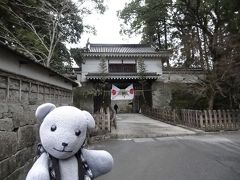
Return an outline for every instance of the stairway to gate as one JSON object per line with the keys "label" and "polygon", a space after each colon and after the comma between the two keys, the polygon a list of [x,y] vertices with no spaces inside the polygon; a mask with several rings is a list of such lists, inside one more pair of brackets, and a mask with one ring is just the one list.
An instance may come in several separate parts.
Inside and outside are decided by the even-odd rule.
{"label": "stairway to gate", "polygon": [[116,116],[117,129],[112,129],[111,136],[113,138],[118,138],[122,139],[129,138],[146,138],[150,137],[152,138],[170,136],[187,135],[191,135],[196,134],[196,132],[176,126],[164,123],[163,122],[152,119],[141,114],[134,113],[128,114],[123,114],[121,113]]}

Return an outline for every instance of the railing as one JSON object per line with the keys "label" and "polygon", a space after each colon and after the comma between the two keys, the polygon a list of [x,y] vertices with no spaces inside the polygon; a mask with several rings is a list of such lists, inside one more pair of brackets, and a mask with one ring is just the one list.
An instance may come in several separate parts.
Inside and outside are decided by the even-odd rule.
{"label": "railing", "polygon": [[176,124],[177,117],[175,111],[176,110],[172,111],[171,109],[160,109],[145,107],[143,108],[142,108],[141,112],[145,115],[146,115],[154,119],[157,119],[165,122],[171,124]]}
{"label": "railing", "polygon": [[95,113],[93,116],[95,120],[96,131],[109,131],[109,132],[111,131],[110,122],[110,113],[109,108],[106,108],[106,112],[105,113],[103,108],[101,108],[99,112]]}
{"label": "railing", "polygon": [[108,107],[104,110],[102,107],[99,112],[95,113],[93,116],[95,120],[95,126],[96,126],[95,130],[93,134],[101,134],[111,132],[111,128],[113,127],[116,128],[116,112]]}
{"label": "railing", "polygon": [[238,130],[240,127],[240,111],[238,110],[194,110],[183,109],[181,112],[183,123],[184,124],[188,126],[204,129],[206,131],[228,130]]}
{"label": "railing", "polygon": [[142,108],[142,110],[143,114],[170,124],[180,124],[195,128],[198,128],[207,131],[232,130],[239,130],[240,128],[240,111],[238,110],[197,110],[183,109],[179,110],[163,109],[157,109],[146,107]]}

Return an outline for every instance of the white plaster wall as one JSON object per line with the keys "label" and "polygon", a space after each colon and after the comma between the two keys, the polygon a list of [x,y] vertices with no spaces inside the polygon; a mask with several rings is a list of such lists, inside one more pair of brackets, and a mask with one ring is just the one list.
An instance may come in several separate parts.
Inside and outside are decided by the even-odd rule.
{"label": "white plaster wall", "polygon": [[134,59],[124,59],[123,62],[125,64],[136,64],[136,60]]}
{"label": "white plaster wall", "polygon": [[[86,76],[89,73],[98,73],[99,71],[99,67],[100,59],[94,58],[88,58],[84,64],[82,64],[82,75],[81,82],[85,82],[87,81]],[[155,72],[158,74],[162,74],[162,64],[160,59],[152,59],[148,58],[150,59],[144,59],[146,67],[146,72]],[[123,59],[123,63],[128,64],[134,64],[137,62],[137,58],[128,58],[115,59],[111,58],[113,59],[107,59],[107,63],[112,63],[121,64]]]}
{"label": "white plaster wall", "polygon": [[204,79],[204,75],[202,74],[164,74],[160,77],[161,78],[159,79],[165,83],[195,83],[199,82],[199,79]]}
{"label": "white plaster wall", "polygon": [[[7,72],[15,74],[20,75],[39,81],[61,87],[67,89],[72,90],[72,83],[70,82],[65,82],[65,79],[62,78],[55,75],[56,76],[51,76],[49,70],[37,64],[33,63],[29,60],[27,60],[22,57],[15,54],[10,51],[3,49],[5,48],[0,48],[0,69]],[[21,64],[20,65],[19,60],[25,60],[28,62],[25,64]]]}
{"label": "white plaster wall", "polygon": [[86,76],[89,73],[98,73],[99,71],[99,67],[100,59],[96,59],[92,58],[91,59],[87,59],[85,63],[82,64],[82,76],[81,80],[82,82],[86,82],[87,81]]}
{"label": "white plaster wall", "polygon": [[146,72],[156,72],[158,74],[162,74],[162,64],[160,59],[144,59],[146,67]]}

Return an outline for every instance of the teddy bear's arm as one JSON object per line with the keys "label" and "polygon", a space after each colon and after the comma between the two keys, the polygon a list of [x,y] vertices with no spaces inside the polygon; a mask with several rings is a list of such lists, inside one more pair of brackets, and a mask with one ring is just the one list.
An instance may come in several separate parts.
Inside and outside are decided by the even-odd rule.
{"label": "teddy bear's arm", "polygon": [[95,178],[108,172],[112,169],[113,163],[113,159],[111,155],[111,154],[106,151],[100,150],[91,150],[83,149],[82,151],[83,157],[87,162],[91,171],[92,171],[94,178]]}
{"label": "teddy bear's arm", "polygon": [[48,154],[46,153],[42,153],[41,155],[33,165],[31,169],[30,170],[27,175],[26,180],[50,180],[49,172],[48,167]]}

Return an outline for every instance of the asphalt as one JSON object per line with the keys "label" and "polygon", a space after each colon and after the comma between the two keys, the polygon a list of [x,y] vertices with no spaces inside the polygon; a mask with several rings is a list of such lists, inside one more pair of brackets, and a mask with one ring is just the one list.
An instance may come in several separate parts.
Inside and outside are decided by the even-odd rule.
{"label": "asphalt", "polygon": [[114,159],[114,165],[112,170],[110,173],[95,179],[98,180],[240,180],[240,132],[238,132],[201,135],[176,136],[170,137],[148,138],[116,139],[111,139],[94,144],[91,148],[96,149],[103,149],[109,151],[112,155]]}
{"label": "asphalt", "polygon": [[125,139],[130,138],[149,138],[160,137],[173,136],[192,135],[202,133],[204,132],[196,129],[189,129],[164,123],[160,121],[156,120],[154,120],[141,114],[117,114],[117,121],[116,119],[117,125],[117,129],[112,129],[111,136],[113,138]]}

